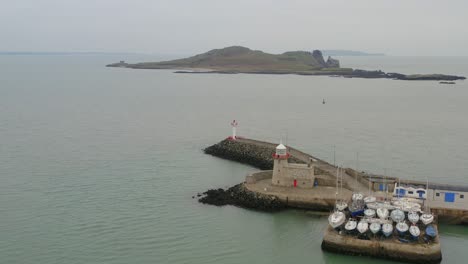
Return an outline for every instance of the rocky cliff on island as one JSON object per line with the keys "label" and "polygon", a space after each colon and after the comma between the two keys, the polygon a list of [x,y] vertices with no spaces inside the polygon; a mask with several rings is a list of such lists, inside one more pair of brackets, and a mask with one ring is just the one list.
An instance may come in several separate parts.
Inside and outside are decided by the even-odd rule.
{"label": "rocky cliff on island", "polygon": [[382,78],[400,80],[429,80],[446,81],[463,80],[467,78],[461,76],[438,74],[415,74],[409,75],[398,73],[388,73],[378,70],[373,71],[348,68],[341,68],[339,60],[330,57],[325,61],[321,50],[307,51],[291,51],[280,54],[271,54],[239,46],[233,46],[220,49],[216,49],[187,58],[168,61],[136,63],[132,64],[124,61],[107,65],[107,67],[117,67],[137,69],[174,69],[178,73],[187,73],[198,74],[202,73],[235,74],[239,73],[256,74],[286,74],[309,75],[321,75],[338,77],[359,78]]}

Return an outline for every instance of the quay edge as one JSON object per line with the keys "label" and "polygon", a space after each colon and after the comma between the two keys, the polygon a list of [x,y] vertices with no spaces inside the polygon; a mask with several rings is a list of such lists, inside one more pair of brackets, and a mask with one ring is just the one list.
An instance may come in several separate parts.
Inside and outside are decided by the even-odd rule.
{"label": "quay edge", "polygon": [[436,237],[434,241],[428,244],[402,243],[395,239],[391,240],[362,240],[355,237],[341,235],[329,226],[326,230],[321,244],[322,250],[335,253],[358,256],[365,256],[419,264],[439,264],[442,260],[442,255],[439,237]]}

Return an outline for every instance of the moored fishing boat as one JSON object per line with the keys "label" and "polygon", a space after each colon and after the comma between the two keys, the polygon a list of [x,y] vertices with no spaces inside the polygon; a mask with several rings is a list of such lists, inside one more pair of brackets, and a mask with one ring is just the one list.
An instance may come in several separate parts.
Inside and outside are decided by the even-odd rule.
{"label": "moored fishing boat", "polygon": [[[424,211],[421,215],[420,218],[421,222],[425,225],[427,225],[433,222],[434,218],[434,216],[431,212],[428,206],[427,199],[427,197],[424,202],[425,207]],[[427,179],[426,190],[426,194],[428,191],[428,181]]]}
{"label": "moored fishing boat", "polygon": [[431,213],[426,212],[424,213],[420,216],[420,218],[421,222],[425,225],[427,225],[433,222],[434,218],[433,214]]}
{"label": "moored fishing boat", "polygon": [[346,202],[342,200],[340,202],[339,200],[336,204],[336,206],[337,210],[342,211],[344,211],[348,206]]}
{"label": "moored fishing boat", "polygon": [[387,208],[383,207],[378,207],[380,208],[377,208],[376,212],[377,216],[381,219],[386,219],[389,215],[389,210]]}
{"label": "moored fishing boat", "polygon": [[372,222],[369,227],[369,228],[373,234],[377,234],[379,232],[381,228],[381,224],[377,222]]}
{"label": "moored fishing boat", "polygon": [[410,211],[408,214],[408,219],[411,223],[416,224],[418,222],[420,218],[418,213],[414,211]]}
{"label": "moored fishing boat", "polygon": [[350,212],[352,217],[356,217],[361,215],[364,213],[365,207],[363,200],[353,200],[351,204],[348,208]]}
{"label": "moored fishing boat", "polygon": [[437,236],[437,232],[433,225],[428,225],[426,228],[425,232],[426,236],[430,237],[431,238],[435,238]]}
{"label": "moored fishing boat", "polygon": [[364,195],[361,193],[353,193],[352,197],[352,201],[360,201],[364,199]]}
{"label": "moored fishing boat", "polygon": [[388,202],[374,202],[372,203],[367,203],[366,206],[368,208],[376,210],[379,208],[386,208],[388,210],[393,210],[397,208]]}
{"label": "moored fishing boat", "polygon": [[364,201],[366,204],[371,203],[375,203],[376,201],[376,197],[372,196],[368,196],[364,198]]}
{"label": "moored fishing boat", "polygon": [[355,229],[356,231],[357,223],[358,225],[357,220],[350,218],[352,219],[349,219],[345,225],[345,229],[347,233],[352,233]]}
{"label": "moored fishing boat", "polygon": [[418,226],[416,225],[412,225],[409,227],[409,231],[410,233],[413,238],[414,239],[415,239],[419,238],[420,234],[420,230]]}
{"label": "moored fishing boat", "polygon": [[360,232],[358,233],[365,234],[363,233],[367,232],[369,225],[367,221],[363,220],[359,221],[359,222],[357,226],[357,230]]}
{"label": "moored fishing boat", "polygon": [[393,210],[390,214],[391,219],[395,222],[400,222],[404,220],[405,219],[405,215],[403,211],[399,209],[394,209],[396,210]]}
{"label": "moored fishing boat", "polygon": [[330,226],[334,227],[332,228],[337,228],[343,224],[345,220],[345,215],[343,212],[339,211],[336,211],[331,214],[330,215],[328,219]]}
{"label": "moored fishing boat", "polygon": [[364,211],[364,215],[369,218],[371,218],[375,217],[375,213],[376,214],[374,209],[367,209],[365,210]]}
{"label": "moored fishing boat", "polygon": [[403,221],[399,222],[398,222],[395,227],[399,234],[399,235],[403,235],[407,232],[409,228],[408,224],[407,224]]}
{"label": "moored fishing boat", "polygon": [[393,233],[393,227],[392,223],[387,223],[389,222],[382,224],[382,231],[385,236],[388,237]]}

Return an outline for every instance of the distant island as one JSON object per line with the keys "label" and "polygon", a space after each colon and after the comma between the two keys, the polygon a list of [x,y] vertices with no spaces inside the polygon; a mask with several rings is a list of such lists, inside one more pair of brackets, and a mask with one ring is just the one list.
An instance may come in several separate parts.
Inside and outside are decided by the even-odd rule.
{"label": "distant island", "polygon": [[205,74],[209,73],[230,74],[244,73],[249,74],[286,74],[309,75],[321,75],[337,77],[360,78],[383,78],[401,80],[428,80],[447,81],[462,80],[467,78],[461,76],[447,75],[441,74],[420,74],[408,75],[397,73],[386,73],[380,70],[372,71],[340,67],[340,61],[329,56],[326,61],[320,49],[312,52],[304,51],[291,51],[280,54],[271,54],[239,46],[233,46],[214,50],[187,58],[168,61],[156,62],[147,62],[131,64],[122,61],[105,66],[110,67],[119,67],[137,69],[172,69],[179,73]]}

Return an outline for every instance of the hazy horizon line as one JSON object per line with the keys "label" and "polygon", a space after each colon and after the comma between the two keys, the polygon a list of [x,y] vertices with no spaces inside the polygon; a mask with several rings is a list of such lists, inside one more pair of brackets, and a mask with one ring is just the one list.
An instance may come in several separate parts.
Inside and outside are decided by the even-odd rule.
{"label": "hazy horizon line", "polygon": [[[193,56],[201,53],[164,53],[142,52],[138,52],[124,51],[120,52],[110,51],[49,51],[32,51],[34,50],[26,51],[4,51],[0,50],[0,55],[61,55],[142,55],[165,56]],[[344,57],[377,57],[381,56],[392,57],[468,57],[468,55],[398,55],[383,53],[369,52],[358,50],[336,49],[318,49],[326,54],[326,50],[327,51],[360,52],[365,53],[360,55],[333,55],[331,56]]]}

